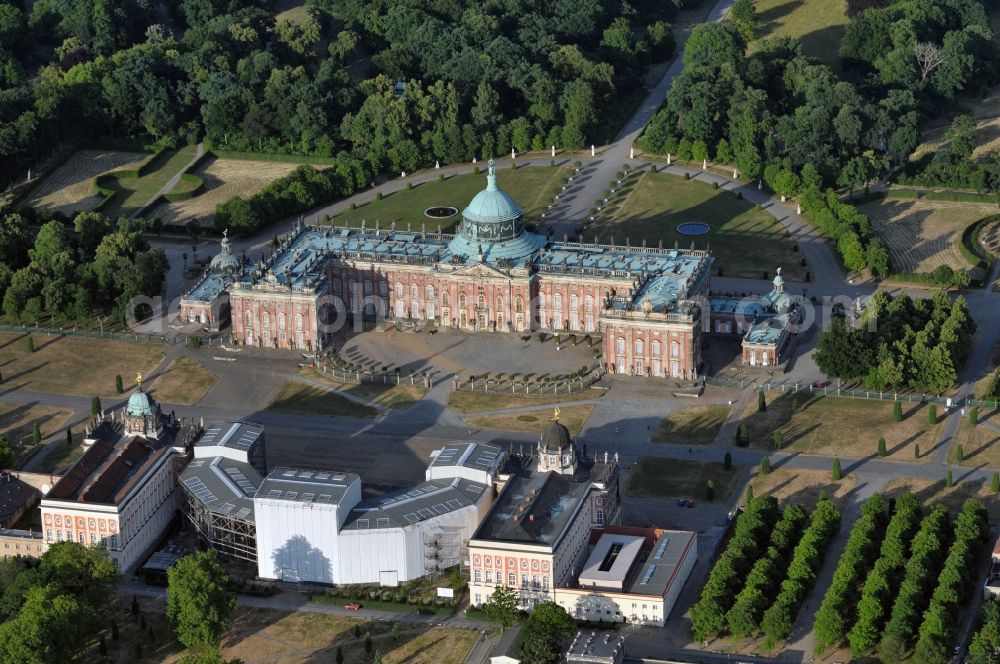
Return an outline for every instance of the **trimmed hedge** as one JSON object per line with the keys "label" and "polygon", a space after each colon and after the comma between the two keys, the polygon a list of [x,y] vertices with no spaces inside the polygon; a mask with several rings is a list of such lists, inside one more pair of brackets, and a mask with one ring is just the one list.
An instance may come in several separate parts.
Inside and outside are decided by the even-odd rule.
{"label": "trimmed hedge", "polygon": [[831,540],[840,529],[841,513],[830,499],[820,500],[811,516],[809,524],[795,548],[787,569],[787,575],[781,584],[780,590],[773,604],[764,612],[761,622],[761,629],[769,647],[789,637],[801,603],[814,585],[818,571]]}
{"label": "trimmed hedge", "polygon": [[878,644],[884,624],[888,617],[891,599],[895,596],[904,571],[910,545],[920,523],[921,510],[919,501],[911,494],[905,494],[896,500],[894,513],[888,525],[879,556],[865,582],[857,608],[857,620],[848,634],[848,639],[854,658],[859,658],[873,650]]}
{"label": "trimmed hedge", "polygon": [[927,607],[936,577],[934,573],[938,568],[950,539],[949,517],[947,507],[939,504],[922,520],[920,528],[912,541],[910,557],[906,564],[904,576],[893,604],[889,620],[885,627],[879,647],[879,653],[882,661],[900,661],[911,646],[923,611]]}
{"label": "trimmed hedge", "polygon": [[288,154],[244,152],[240,151],[223,150],[212,147],[206,141],[206,153],[210,152],[220,158],[243,160],[296,163],[305,164],[338,165],[340,157],[333,157],[311,156]]}
{"label": "trimmed hedge", "polygon": [[793,504],[786,507],[781,518],[775,526],[771,534],[769,545],[763,557],[756,561],[748,575],[745,584],[726,615],[729,631],[736,636],[745,637],[750,636],[759,630],[761,617],[772,601],[787,570],[788,557],[800,537],[807,520],[807,512],[802,506]]}
{"label": "trimmed hedge", "polygon": [[817,652],[822,652],[826,647],[840,642],[846,635],[853,621],[863,583],[875,554],[881,543],[885,530],[885,498],[881,493],[875,493],[863,504],[861,517],[856,521],[825,596],[817,613],[813,631],[816,638]]}
{"label": "trimmed hedge", "polygon": [[727,628],[726,613],[735,601],[735,596],[750,569],[761,553],[777,517],[778,509],[777,500],[772,496],[763,496],[750,500],[746,509],[737,519],[732,537],[710,573],[699,600],[691,609],[692,632],[698,641],[703,640],[712,635],[721,633]]}
{"label": "trimmed hedge", "polygon": [[914,661],[927,663],[948,661],[962,606],[967,602],[972,591],[976,586],[976,563],[982,547],[986,543],[989,533],[987,512],[983,503],[976,499],[967,499],[955,523],[953,543],[948,552],[929,606],[923,617],[914,654]]}

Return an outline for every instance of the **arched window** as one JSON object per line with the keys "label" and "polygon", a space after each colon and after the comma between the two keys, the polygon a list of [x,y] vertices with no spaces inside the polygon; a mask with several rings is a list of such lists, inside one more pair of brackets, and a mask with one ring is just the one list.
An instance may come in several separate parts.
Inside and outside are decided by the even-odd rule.
{"label": "arched window", "polygon": [[559,308],[560,310],[562,305],[561,298],[561,294],[555,294],[554,297],[554,308],[558,310]]}
{"label": "arched window", "polygon": [[528,574],[522,574],[521,577],[521,583],[522,587],[528,587]]}
{"label": "arched window", "polygon": [[252,323],[252,313],[249,309],[245,311],[246,325],[251,327]]}
{"label": "arched window", "polygon": [[521,296],[517,296],[515,302],[515,309],[517,313],[523,313],[523,301]]}
{"label": "arched window", "polygon": [[545,574],[542,578],[542,589],[544,590],[548,590],[549,582],[549,577]]}
{"label": "arched window", "polygon": [[680,346],[678,342],[674,341],[671,344],[671,350],[670,350],[672,358],[678,358],[680,353]]}
{"label": "arched window", "polygon": [[486,302],[485,297],[482,293],[480,293],[477,299],[477,306],[481,308],[483,308],[486,306]]}
{"label": "arched window", "polygon": [[502,297],[497,297],[496,304],[496,312],[501,312],[504,310],[503,301]]}
{"label": "arched window", "polygon": [[642,356],[644,353],[644,340],[635,340],[635,354],[638,356]]}
{"label": "arched window", "polygon": [[516,575],[514,571],[508,573],[508,581],[507,585],[511,587],[517,586],[516,585]]}
{"label": "arched window", "polygon": [[485,575],[485,583],[490,584],[492,584],[493,580],[492,575],[492,571],[490,570],[486,570]]}
{"label": "arched window", "polygon": [[445,307],[450,307],[450,299],[448,291],[443,291],[442,298],[442,305]]}
{"label": "arched window", "polygon": [[384,281],[379,281],[379,293],[383,296],[387,296],[388,292],[388,284]]}
{"label": "arched window", "polygon": [[412,284],[411,287],[411,298],[416,300],[419,296],[419,288],[416,284]]}
{"label": "arched window", "polygon": [[593,312],[593,297],[588,295],[585,299],[585,308],[587,312]]}
{"label": "arched window", "polygon": [[540,582],[539,577],[537,574],[532,576],[532,587],[537,590],[540,586]]}
{"label": "arched window", "polygon": [[463,310],[466,309],[466,303],[467,305],[466,298],[464,291],[463,293],[460,293],[459,298],[458,305],[459,303],[459,308]]}
{"label": "arched window", "polygon": [[481,582],[481,570],[475,568],[474,573],[474,582],[478,583]]}
{"label": "arched window", "polygon": [[651,345],[651,349],[653,357],[659,357],[661,352],[661,345],[659,341],[654,340]]}
{"label": "arched window", "polygon": [[402,298],[404,294],[403,285],[402,283],[398,282],[397,281],[396,288],[396,297],[398,298]]}
{"label": "arched window", "polygon": [[572,295],[570,301],[570,307],[571,311],[578,311],[579,299],[577,295]]}
{"label": "arched window", "polygon": [[433,286],[427,286],[426,291],[426,299],[429,301],[434,300],[435,296],[435,290]]}
{"label": "arched window", "polygon": [[625,341],[622,337],[617,340],[617,351],[618,355],[625,355]]}
{"label": "arched window", "polygon": [[270,326],[270,316],[268,312],[264,312],[262,315],[262,319],[263,327],[267,330]]}
{"label": "arched window", "polygon": [[295,327],[296,331],[303,331],[303,316],[300,314],[296,314],[295,319]]}
{"label": "arched window", "polygon": [[279,329],[284,329],[286,321],[284,313],[279,313],[278,316],[278,325]]}
{"label": "arched window", "polygon": [[373,283],[369,280],[365,280],[363,283],[363,290],[365,295],[371,295],[373,292]]}

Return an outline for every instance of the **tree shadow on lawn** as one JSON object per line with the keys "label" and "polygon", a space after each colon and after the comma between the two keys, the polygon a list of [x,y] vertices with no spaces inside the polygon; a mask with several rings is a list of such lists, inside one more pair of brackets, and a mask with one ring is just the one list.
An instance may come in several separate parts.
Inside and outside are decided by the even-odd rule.
{"label": "tree shadow on lawn", "polygon": [[756,14],[760,34],[766,34],[778,27],[770,25],[794,11],[804,4],[804,0],[791,0],[782,4],[776,5],[766,10]]}

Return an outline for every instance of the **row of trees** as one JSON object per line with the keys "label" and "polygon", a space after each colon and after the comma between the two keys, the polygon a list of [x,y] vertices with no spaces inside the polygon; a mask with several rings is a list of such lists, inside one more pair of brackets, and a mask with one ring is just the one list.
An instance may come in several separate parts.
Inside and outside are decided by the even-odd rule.
{"label": "row of trees", "polygon": [[88,318],[97,310],[111,310],[119,317],[123,317],[128,302],[137,295],[155,296],[160,294],[168,265],[163,250],[151,248],[141,234],[145,227],[143,221],[120,218],[116,221],[97,212],[82,212],[75,217],[71,229],[56,220],[43,224],[32,242],[27,219],[19,213],[5,215],[0,221],[0,254],[4,259],[0,264],[0,296],[5,314],[14,320],[37,321],[42,312],[74,319]]}
{"label": "row of trees", "polygon": [[879,555],[865,581],[857,607],[857,619],[847,636],[853,656],[859,658],[869,653],[878,645],[890,607],[890,601],[897,593],[909,553],[910,544],[920,524],[921,511],[919,501],[911,494],[905,494],[896,500],[893,515],[889,522]]}
{"label": "row of trees", "polygon": [[534,607],[530,615],[525,616],[519,609],[517,591],[509,586],[501,585],[496,587],[482,607],[484,617],[497,629],[502,632],[521,622],[521,630],[518,643],[519,654],[524,661],[536,664],[555,664],[559,662],[563,651],[577,628],[573,619],[564,608],[554,602],[543,602]]}
{"label": "row of trees", "polygon": [[981,625],[972,638],[968,653],[970,664],[993,664],[996,660],[996,655],[1000,650],[1000,601],[993,597],[982,605]]}
{"label": "row of trees", "polygon": [[937,584],[919,630],[919,636],[914,653],[914,661],[918,664],[934,664],[948,660],[962,605],[968,600],[975,586],[977,556],[989,535],[987,512],[983,503],[976,499],[967,499],[955,523],[954,539],[937,580]]}
{"label": "row of trees", "polygon": [[727,613],[753,564],[763,553],[769,541],[768,537],[778,516],[777,500],[772,496],[760,496],[749,501],[745,510],[737,519],[732,537],[713,568],[698,601],[691,609],[692,632],[697,640],[704,640],[710,636],[721,633],[727,628]]}
{"label": "row of trees", "polygon": [[904,575],[894,602],[879,645],[879,656],[884,661],[901,661],[912,646],[921,617],[929,602],[936,578],[936,574],[950,541],[950,521],[947,508],[937,504],[923,519],[919,530],[912,540],[910,557],[906,563]]}
{"label": "row of trees", "polygon": [[811,515],[809,524],[795,548],[787,570],[787,576],[781,583],[780,590],[772,605],[764,612],[761,624],[761,630],[769,647],[789,637],[797,614],[802,601],[814,585],[819,568],[830,542],[839,529],[841,516],[840,512],[830,499],[821,499]]}
{"label": "row of trees", "polygon": [[807,511],[800,505],[795,504],[786,506],[780,519],[772,530],[769,544],[762,557],[756,561],[748,574],[744,585],[726,616],[730,633],[744,638],[755,634],[759,629],[763,613],[770,606],[787,570],[788,559],[800,537],[807,520]]}
{"label": "row of trees", "polygon": [[905,294],[894,296],[880,290],[872,296],[858,326],[850,327],[843,319],[835,318],[830,329],[821,333],[814,357],[818,366],[826,375],[848,380],[861,380],[870,389],[882,391],[908,387],[921,392],[941,392],[955,384],[959,370],[967,359],[976,325],[968,310],[966,300],[960,296],[953,301],[939,291],[931,299],[911,298]]}
{"label": "row of trees", "polygon": [[829,587],[817,612],[814,627],[817,651],[821,652],[827,647],[841,641],[847,634],[853,622],[863,582],[884,535],[886,511],[885,498],[881,493],[875,493],[862,506],[861,515],[854,525]]}
{"label": "row of trees", "polygon": [[320,171],[308,165],[299,166],[295,171],[273,182],[247,199],[235,196],[225,203],[218,205],[215,212],[214,224],[218,232],[228,229],[238,235],[250,235],[267,225],[284,217],[304,212],[324,202],[348,196],[367,186],[374,174],[365,162],[343,155],[338,155],[335,164]]}

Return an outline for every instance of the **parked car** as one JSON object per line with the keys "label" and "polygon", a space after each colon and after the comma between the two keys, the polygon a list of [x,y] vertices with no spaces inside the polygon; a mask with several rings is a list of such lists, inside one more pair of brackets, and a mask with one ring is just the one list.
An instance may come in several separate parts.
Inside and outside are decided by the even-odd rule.
{"label": "parked car", "polygon": [[689,499],[688,498],[686,506],[689,508],[692,508],[696,506],[695,500]]}
{"label": "parked car", "polygon": [[360,604],[356,602],[352,602],[344,605],[344,609],[350,611],[356,611],[362,608]]}
{"label": "parked car", "polygon": [[828,387],[831,383],[828,381],[818,381],[811,383],[810,387],[813,389],[822,389]]}
{"label": "parked car", "polygon": [[680,498],[678,501],[678,506],[684,507],[688,505],[688,500],[685,498]]}

